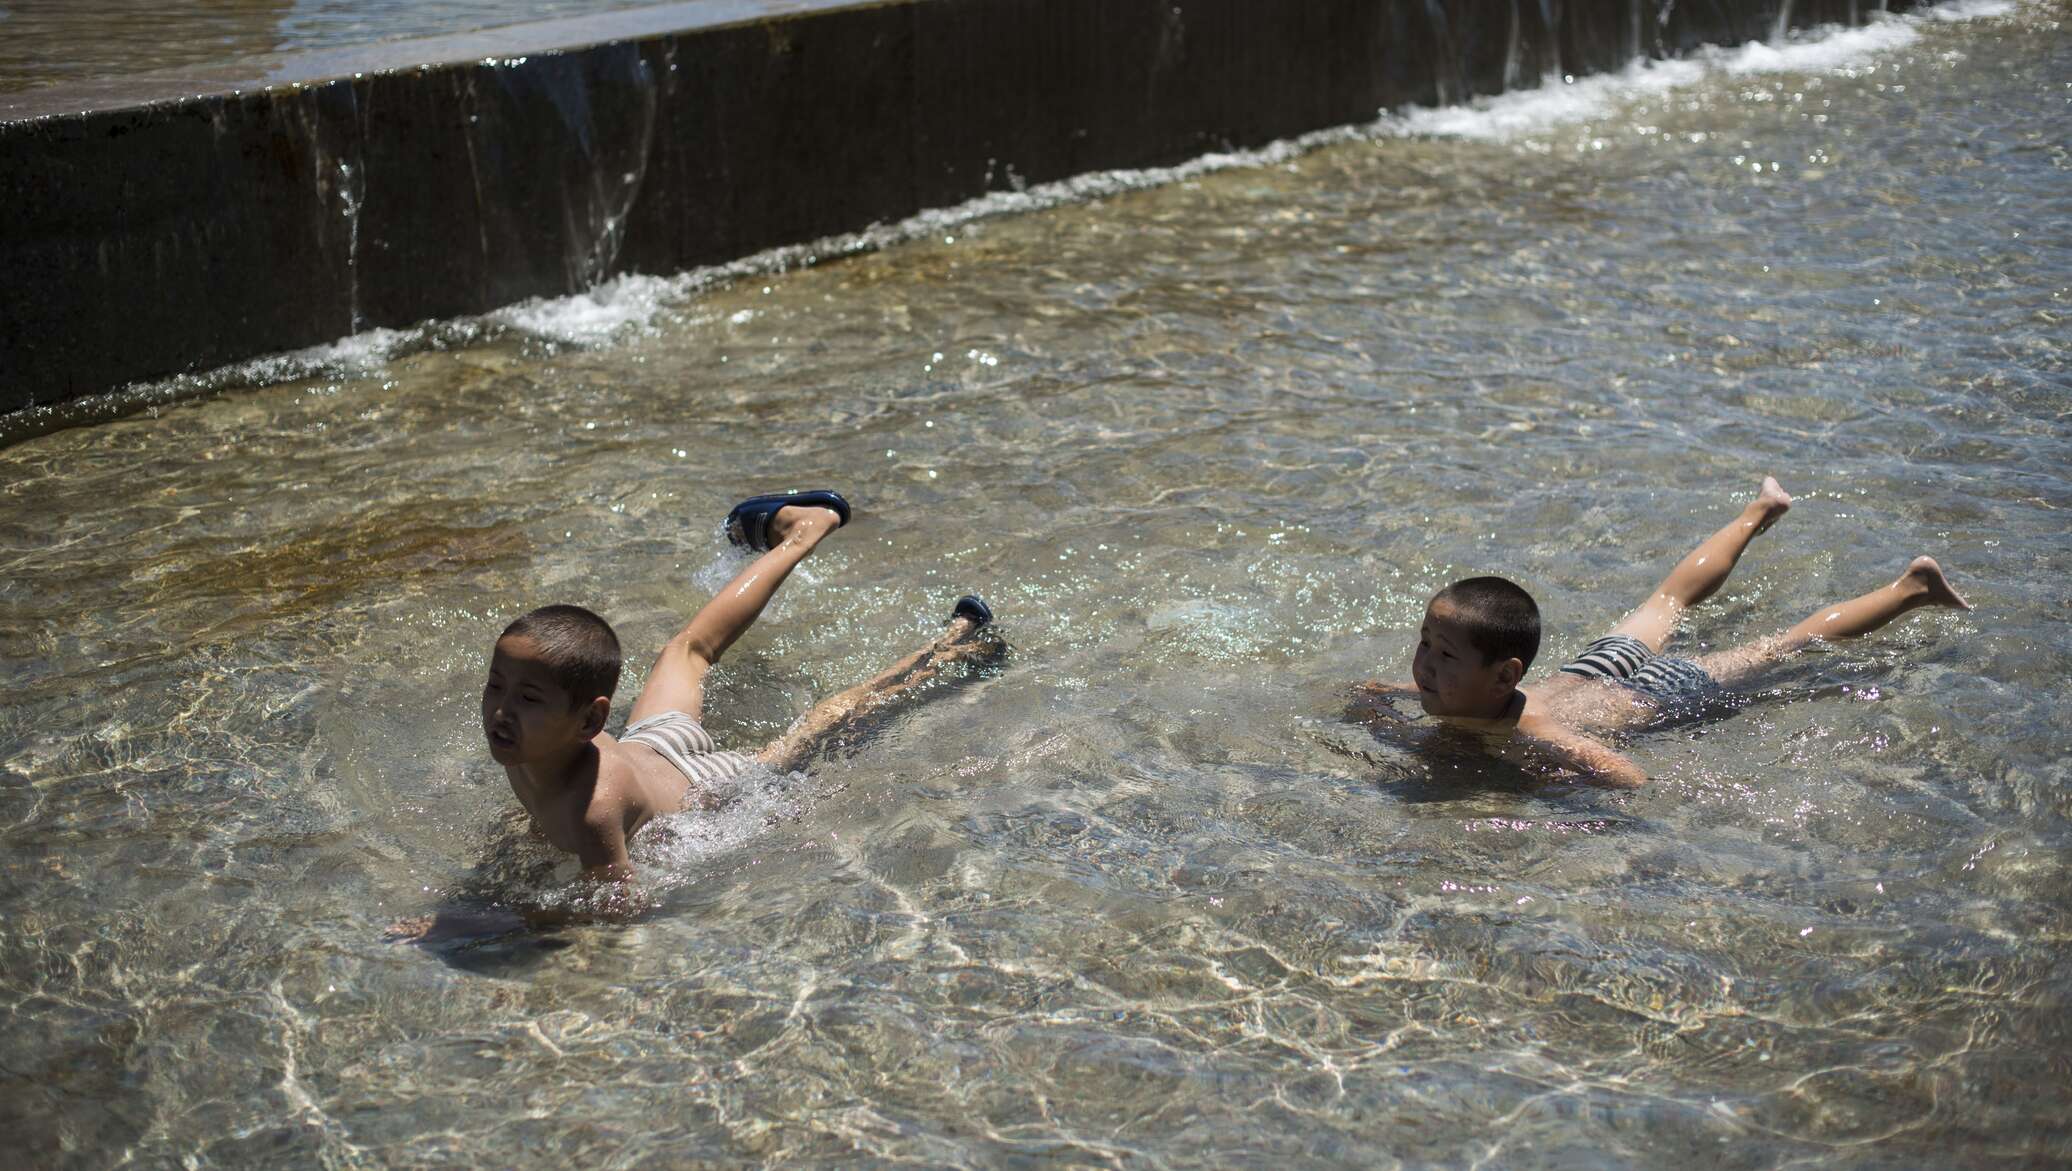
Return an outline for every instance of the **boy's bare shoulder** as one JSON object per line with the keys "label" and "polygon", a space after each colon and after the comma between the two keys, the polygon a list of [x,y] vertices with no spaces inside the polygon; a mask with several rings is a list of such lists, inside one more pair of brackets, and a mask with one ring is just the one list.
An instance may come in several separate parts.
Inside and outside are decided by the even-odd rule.
{"label": "boy's bare shoulder", "polygon": [[606,736],[598,736],[599,761],[597,777],[584,818],[586,822],[615,817],[623,824],[628,825],[660,811],[654,808],[647,757],[653,757],[652,751],[622,744]]}
{"label": "boy's bare shoulder", "polygon": [[616,873],[627,865],[627,842],[632,833],[650,812],[644,809],[643,790],[636,770],[616,743],[607,743],[600,737],[595,778],[579,808],[570,809],[569,840],[556,843],[576,854],[586,871]]}
{"label": "boy's bare shoulder", "polygon": [[643,743],[623,744],[601,735],[598,739],[600,759],[599,778],[591,803],[598,816],[618,815],[628,837],[652,817],[681,812],[692,791],[683,773],[663,755]]}

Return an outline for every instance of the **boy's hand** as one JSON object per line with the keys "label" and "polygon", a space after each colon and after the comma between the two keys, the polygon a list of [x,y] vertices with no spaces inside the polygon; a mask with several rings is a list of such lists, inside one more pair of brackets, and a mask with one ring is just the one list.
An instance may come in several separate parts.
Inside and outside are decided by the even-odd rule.
{"label": "boy's hand", "polygon": [[398,919],[383,932],[382,939],[386,942],[420,942],[431,932],[437,920],[437,915],[424,915]]}
{"label": "boy's hand", "polygon": [[1383,683],[1376,681],[1362,681],[1353,685],[1351,698],[1346,708],[1346,719],[1353,721],[1372,723],[1379,720],[1401,723],[1409,722],[1408,718],[1389,700],[1417,693],[1413,685]]}
{"label": "boy's hand", "polygon": [[530,922],[536,913],[525,913],[497,908],[446,908],[434,914],[399,919],[383,933],[383,941],[428,946],[461,940],[472,943],[494,938],[533,926],[550,926],[554,924]]}

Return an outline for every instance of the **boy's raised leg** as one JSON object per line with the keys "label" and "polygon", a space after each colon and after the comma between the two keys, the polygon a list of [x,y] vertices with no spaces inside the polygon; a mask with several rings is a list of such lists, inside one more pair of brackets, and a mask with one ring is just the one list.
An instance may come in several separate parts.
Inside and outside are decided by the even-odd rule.
{"label": "boy's raised leg", "polygon": [[979,659],[993,652],[998,645],[978,637],[978,631],[992,619],[982,602],[974,609],[961,600],[946,630],[921,648],[899,660],[871,680],[837,693],[808,710],[778,739],[756,754],[758,760],[781,772],[802,768],[813,753],[827,738],[909,696],[938,676],[942,666]]}
{"label": "boy's raised leg", "polygon": [[1817,611],[1785,632],[1736,648],[1695,659],[1721,686],[1732,686],[1778,659],[1804,647],[1815,638],[1828,639],[1851,637],[1874,631],[1913,609],[1931,605],[1970,609],[1969,603],[1951,586],[1937,561],[1924,555],[1913,560],[1896,581],[1877,590]]}
{"label": "boy's raised leg", "polygon": [[827,508],[788,506],[780,509],[768,523],[773,544],[708,601],[658,655],[647,683],[628,715],[629,725],[664,711],[679,711],[701,719],[704,678],[729,646],[753,624],[792,570],[810,554],[822,538],[842,524],[838,514]]}
{"label": "boy's raised leg", "polygon": [[1758,492],[1737,517],[1699,545],[1671,570],[1650,596],[1610,632],[1634,637],[1659,654],[1686,610],[1714,593],[1726,580],[1751,540],[1768,528],[1791,507],[1792,499],[1772,477],[1765,478]]}

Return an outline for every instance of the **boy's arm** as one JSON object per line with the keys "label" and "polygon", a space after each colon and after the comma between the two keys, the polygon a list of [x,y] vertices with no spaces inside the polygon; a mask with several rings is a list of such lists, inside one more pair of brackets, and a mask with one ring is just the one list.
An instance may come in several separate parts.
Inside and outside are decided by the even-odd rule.
{"label": "boy's arm", "polygon": [[570,914],[561,908],[446,907],[429,914],[398,919],[385,930],[383,940],[430,946],[458,942],[464,949],[519,932],[557,927],[571,921]]}
{"label": "boy's arm", "polygon": [[1518,730],[1533,755],[1558,767],[1578,773],[1591,783],[1614,788],[1637,788],[1647,783],[1647,775],[1638,765],[1602,742],[1553,721],[1544,719],[1530,719],[1519,722]]}
{"label": "boy's arm", "polygon": [[458,942],[463,949],[520,932],[548,930],[573,924],[615,921],[630,917],[646,905],[637,895],[623,897],[616,892],[630,887],[614,882],[600,909],[577,911],[564,907],[447,907],[430,914],[399,919],[390,925],[382,936],[387,941],[431,946]]}
{"label": "boy's arm", "polygon": [[680,636],[687,650],[707,664],[717,663],[727,648],[752,625],[788,575],[838,523],[832,512],[813,513],[794,523],[783,539],[752,562],[700,609]]}
{"label": "boy's arm", "polygon": [[577,843],[577,856],[583,867],[582,878],[597,882],[621,883],[630,881],[635,875],[628,853],[625,827],[628,812],[616,804],[607,805],[600,803],[586,811]]}
{"label": "boy's arm", "polygon": [[678,710],[697,718],[702,715],[703,683],[713,664],[751,626],[792,571],[838,523],[833,513],[822,510],[794,523],[781,542],[759,556],[707,602],[662,650],[648,681],[628,715],[631,724],[663,711]]}
{"label": "boy's arm", "polygon": [[1387,683],[1369,680],[1354,683],[1344,716],[1347,721],[1363,723],[1376,728],[1390,722],[1399,723],[1405,719],[1394,707],[1386,702],[1389,698],[1418,694],[1415,685],[1406,683]]}
{"label": "boy's arm", "polygon": [[642,909],[637,893],[627,898],[635,873],[628,856],[621,809],[593,810],[583,823],[576,853],[583,867],[582,879],[608,888],[600,911],[573,912],[563,907],[519,908],[444,908],[431,915],[399,919],[383,933],[387,940],[431,945],[458,939],[470,946],[519,931],[546,929],[578,922],[617,918]]}

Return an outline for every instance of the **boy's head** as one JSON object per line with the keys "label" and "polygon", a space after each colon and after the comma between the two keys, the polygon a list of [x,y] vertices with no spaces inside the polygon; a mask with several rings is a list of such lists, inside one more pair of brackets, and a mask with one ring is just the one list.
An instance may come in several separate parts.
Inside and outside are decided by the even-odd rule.
{"label": "boy's head", "polygon": [[1487,576],[1464,579],[1443,589],[1429,602],[1412,664],[1421,705],[1431,715],[1491,718],[1503,715],[1523,675],[1536,656],[1541,636],[1537,606],[1525,590],[1504,578]]}
{"label": "boy's head", "polygon": [[621,670],[621,650],[616,636],[604,619],[578,606],[554,605],[536,609],[509,624],[495,645],[482,698],[483,725],[493,758],[506,766],[547,760],[589,741],[601,732]]}

